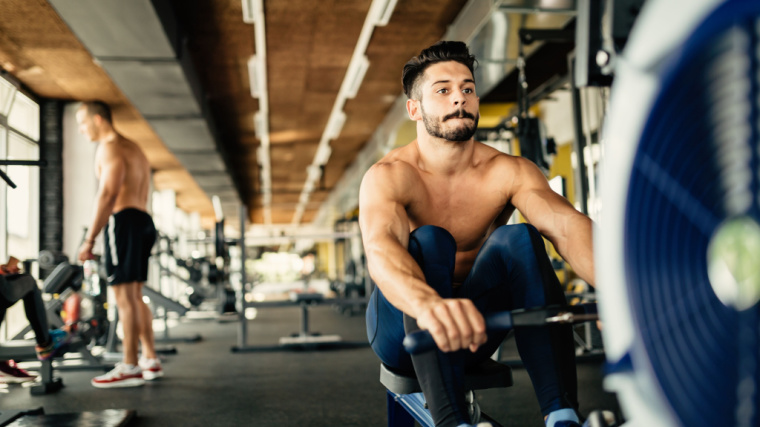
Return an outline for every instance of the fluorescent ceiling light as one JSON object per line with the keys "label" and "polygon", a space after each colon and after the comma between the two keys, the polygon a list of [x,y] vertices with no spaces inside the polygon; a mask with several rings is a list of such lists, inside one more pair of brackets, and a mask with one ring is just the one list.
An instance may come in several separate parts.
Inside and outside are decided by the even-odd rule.
{"label": "fluorescent ceiling light", "polygon": [[322,168],[319,166],[313,165],[311,165],[307,167],[307,172],[308,176],[307,180],[313,182],[318,181],[322,174]]}
{"label": "fluorescent ceiling light", "polygon": [[261,94],[262,86],[261,77],[263,77],[261,73],[261,69],[262,63],[256,55],[250,57],[247,63],[249,76],[250,91],[253,98],[259,98]]}
{"label": "fluorescent ceiling light", "polygon": [[265,196],[266,195],[268,194],[271,195],[271,174],[267,173],[262,173],[261,180],[261,189]]}
{"label": "fluorescent ceiling light", "polygon": [[255,113],[254,118],[255,133],[257,138],[261,140],[265,136],[269,134],[268,129],[268,121],[265,113],[260,110]]}
{"label": "fluorescent ceiling light", "polygon": [[397,0],[384,0],[376,1],[373,5],[378,2],[378,6],[372,11],[373,15],[375,26],[384,26],[388,24],[396,6]]}
{"label": "fluorescent ceiling light", "polygon": [[329,145],[325,144],[326,145],[320,145],[315,155],[314,164],[319,165],[325,165],[329,159],[331,153],[331,149]]}
{"label": "fluorescent ceiling light", "polygon": [[269,152],[264,146],[260,146],[256,149],[256,153],[257,159],[259,164],[263,169],[268,171],[270,167],[270,159]]}
{"label": "fluorescent ceiling light", "polygon": [[248,24],[254,24],[258,16],[263,9],[263,5],[261,0],[242,0],[243,17],[243,21]]}
{"label": "fluorescent ceiling light", "polygon": [[370,64],[366,55],[361,55],[357,61],[353,61],[350,65],[349,71],[346,79],[348,83],[348,87],[346,91],[346,97],[351,99],[356,96]]}
{"label": "fluorescent ceiling light", "polygon": [[339,111],[336,113],[331,115],[328,121],[325,132],[327,140],[337,139],[341,132],[346,120],[346,115],[343,111]]}

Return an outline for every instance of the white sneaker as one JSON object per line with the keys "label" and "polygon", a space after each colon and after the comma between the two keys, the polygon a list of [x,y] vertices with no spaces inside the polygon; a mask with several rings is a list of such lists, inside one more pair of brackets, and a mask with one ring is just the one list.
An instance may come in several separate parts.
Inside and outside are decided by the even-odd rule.
{"label": "white sneaker", "polygon": [[164,373],[161,364],[160,360],[156,358],[150,359],[143,358],[139,360],[139,365],[142,369],[142,374],[144,379],[150,381],[164,376]]}
{"label": "white sneaker", "polygon": [[92,379],[91,383],[94,387],[101,388],[108,388],[131,387],[142,386],[145,382],[143,378],[142,370],[139,365],[131,368],[122,363],[117,363],[111,371],[105,374]]}

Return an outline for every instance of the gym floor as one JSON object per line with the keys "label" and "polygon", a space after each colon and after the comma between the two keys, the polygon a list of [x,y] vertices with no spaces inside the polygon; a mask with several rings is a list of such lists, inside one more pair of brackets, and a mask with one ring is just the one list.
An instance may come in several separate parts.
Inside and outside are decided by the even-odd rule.
{"label": "gym floor", "polygon": [[[265,352],[234,353],[229,350],[237,343],[238,323],[213,320],[186,320],[170,330],[170,337],[201,335],[203,340],[193,343],[174,343],[178,354],[164,357],[165,377],[142,387],[104,390],[93,388],[88,381],[100,372],[86,371],[57,372],[65,386],[60,392],[43,396],[32,396],[26,388],[16,385],[0,390],[0,410],[25,409],[42,406],[47,414],[101,410],[114,408],[135,409],[138,415],[130,425],[137,426],[321,426],[386,426],[385,388],[379,383],[379,361],[369,347],[344,349],[296,350]],[[518,365],[513,372],[515,384],[512,388],[480,391],[477,395],[482,410],[506,426],[523,427],[544,426],[528,375]],[[274,345],[278,338],[299,330],[300,316],[298,307],[259,309],[257,318],[249,322],[248,345]],[[579,360],[578,369],[581,409],[585,414],[594,409],[618,409],[615,397],[602,391],[602,359]],[[310,329],[327,334],[339,334],[347,341],[366,341],[363,315],[343,316],[326,305],[310,308]],[[511,339],[503,347],[502,360],[513,360],[518,356]]]}

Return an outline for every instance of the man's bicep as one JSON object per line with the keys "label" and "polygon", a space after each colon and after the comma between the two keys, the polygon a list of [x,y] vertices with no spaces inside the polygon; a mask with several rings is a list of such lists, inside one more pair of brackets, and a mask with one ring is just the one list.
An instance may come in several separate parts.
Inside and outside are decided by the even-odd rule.
{"label": "man's bicep", "polygon": [[522,209],[518,207],[523,216],[543,234],[549,236],[564,233],[563,225],[567,218],[577,214],[577,212],[574,208],[567,200],[550,189],[535,189],[528,194],[525,199],[525,205]]}
{"label": "man's bicep", "polygon": [[552,190],[543,174],[536,166],[531,163],[523,166],[519,187],[513,196],[512,203],[521,214],[544,235],[551,235],[563,232],[559,228],[566,216],[577,214],[573,206],[563,197]]}
{"label": "man's bicep", "polygon": [[101,192],[115,195],[118,193],[124,181],[126,169],[123,159],[116,156],[107,156],[100,165],[100,184]]}

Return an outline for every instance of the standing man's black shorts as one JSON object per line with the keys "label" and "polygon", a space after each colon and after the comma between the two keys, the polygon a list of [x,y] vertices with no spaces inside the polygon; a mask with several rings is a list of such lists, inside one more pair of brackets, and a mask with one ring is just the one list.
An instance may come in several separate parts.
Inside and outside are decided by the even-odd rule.
{"label": "standing man's black shorts", "polygon": [[134,208],[128,208],[114,214],[110,217],[104,233],[105,241],[104,254],[108,285],[117,285],[122,283],[147,281],[148,271],[148,261],[157,235],[155,227],[151,217],[148,213]]}

